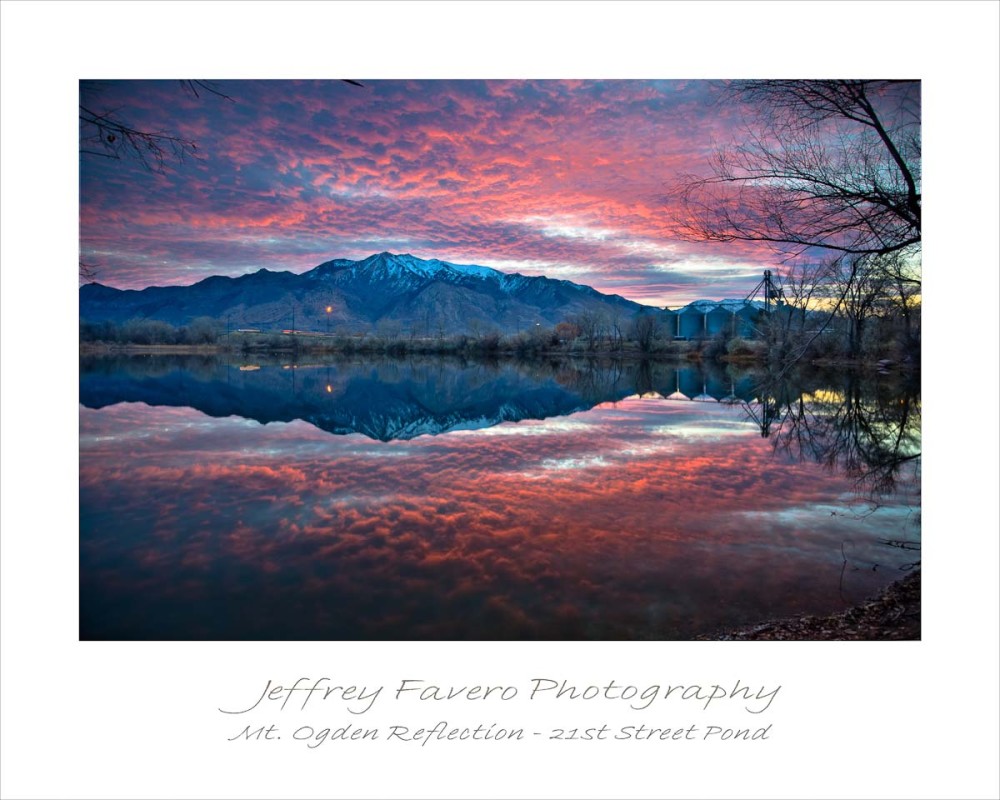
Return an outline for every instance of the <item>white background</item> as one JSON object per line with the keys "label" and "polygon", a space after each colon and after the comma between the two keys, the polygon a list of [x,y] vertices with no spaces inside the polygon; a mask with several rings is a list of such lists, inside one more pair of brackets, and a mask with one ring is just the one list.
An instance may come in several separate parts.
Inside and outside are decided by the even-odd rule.
{"label": "white background", "polygon": [[[524,4],[2,3],[2,795],[14,797],[998,797],[998,329],[998,5],[994,3],[582,3]],[[918,77],[924,80],[925,285],[923,641],[909,643],[585,643],[577,644],[329,643],[78,643],[77,638],[77,80],[84,77],[183,77],[642,77]],[[546,742],[378,747],[329,744],[311,751],[285,743],[226,744],[239,727],[215,709],[253,698],[266,681],[321,675],[372,686],[410,677],[437,682],[525,684],[532,677],[563,677],[579,682],[782,684],[782,691],[765,717],[775,725],[770,742],[751,744]],[[649,722],[665,726],[709,721],[706,715],[616,711],[614,704],[566,708],[525,704],[486,713],[471,704],[358,719],[371,724],[500,721],[540,730],[572,724]],[[293,721],[342,724],[338,716],[302,715]]]}

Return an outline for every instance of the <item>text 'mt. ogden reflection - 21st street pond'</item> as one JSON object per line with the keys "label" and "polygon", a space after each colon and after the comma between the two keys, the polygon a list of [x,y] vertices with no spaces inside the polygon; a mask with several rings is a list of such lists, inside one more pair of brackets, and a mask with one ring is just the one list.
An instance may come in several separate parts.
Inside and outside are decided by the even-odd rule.
{"label": "text 'mt. ogden reflection - 21st street pond'", "polygon": [[920,397],[915,388],[839,374],[768,385],[766,376],[643,363],[342,360],[314,364],[242,363],[210,358],[156,356],[81,360],[80,566],[81,639],[345,640],[684,639],[767,618],[842,611],[897,578],[919,558]]}

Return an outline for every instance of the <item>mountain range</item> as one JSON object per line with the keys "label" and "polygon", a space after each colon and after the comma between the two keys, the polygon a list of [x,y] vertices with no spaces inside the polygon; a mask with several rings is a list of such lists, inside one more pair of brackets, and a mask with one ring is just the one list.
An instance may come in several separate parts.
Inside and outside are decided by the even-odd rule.
{"label": "mountain range", "polygon": [[80,318],[89,322],[109,321],[120,324],[131,319],[154,319],[181,326],[199,317],[209,317],[236,329],[282,330],[291,328],[304,331],[412,333],[418,335],[512,333],[541,325],[549,327],[580,313],[597,312],[627,320],[648,307],[615,295],[604,295],[591,287],[562,280],[506,273],[487,267],[451,263],[383,252],[358,261],[336,258],[301,274],[263,269],[234,278],[215,275],[188,286],[165,286],[125,291],[93,282],[80,288]]}

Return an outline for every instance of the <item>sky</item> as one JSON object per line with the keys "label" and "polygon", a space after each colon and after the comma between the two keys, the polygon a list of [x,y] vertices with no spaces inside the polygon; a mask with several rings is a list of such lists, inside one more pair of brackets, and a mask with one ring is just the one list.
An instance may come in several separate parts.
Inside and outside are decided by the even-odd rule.
{"label": "sky", "polygon": [[[677,185],[684,175],[705,173],[713,150],[739,137],[741,110],[720,100],[718,85],[703,81],[364,81],[360,87],[341,81],[214,81],[213,85],[226,98],[201,89],[195,95],[179,81],[81,81],[81,106],[142,129],[195,141],[196,155],[179,160],[168,154],[160,171],[135,161],[80,152],[80,260],[95,268],[97,281],[120,288],[190,284],[212,275],[235,276],[263,268],[303,272],[333,258],[358,259],[384,251],[569,280],[650,305],[677,306],[698,298],[746,297],[776,258],[764,245],[684,242],[678,235]],[[103,150],[82,140],[81,151]]]}

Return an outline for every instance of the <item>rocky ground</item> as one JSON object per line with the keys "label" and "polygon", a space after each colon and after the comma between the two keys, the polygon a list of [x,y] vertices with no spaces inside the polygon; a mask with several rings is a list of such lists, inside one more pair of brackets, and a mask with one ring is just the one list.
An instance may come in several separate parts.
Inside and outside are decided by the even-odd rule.
{"label": "rocky ground", "polygon": [[920,571],[918,570],[887,587],[878,595],[843,613],[822,617],[808,616],[797,618],[775,620],[700,637],[701,640],[724,641],[751,640],[796,641],[919,640],[921,632],[921,586]]}

